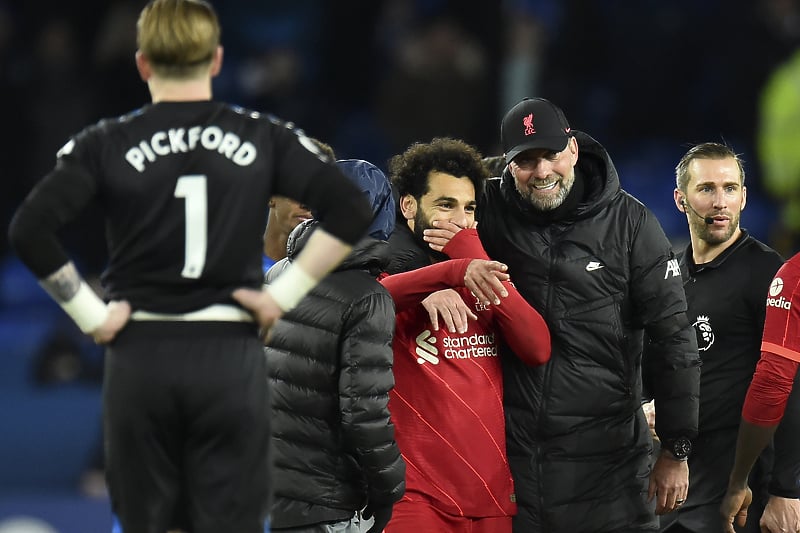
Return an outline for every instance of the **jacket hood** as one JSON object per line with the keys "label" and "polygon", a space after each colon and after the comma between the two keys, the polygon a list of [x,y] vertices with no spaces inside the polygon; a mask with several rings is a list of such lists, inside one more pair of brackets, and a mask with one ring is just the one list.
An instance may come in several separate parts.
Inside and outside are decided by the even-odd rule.
{"label": "jacket hood", "polygon": [[[600,143],[584,132],[573,130],[579,148],[578,159],[575,169],[575,180],[583,180],[584,193],[577,206],[572,213],[567,215],[565,220],[577,220],[591,216],[605,207],[620,190],[620,183],[618,175],[610,156]],[[504,197],[515,206],[526,216],[534,218],[540,217],[543,213],[533,208],[530,203],[523,199],[515,187],[513,177],[506,167],[501,179],[501,190]]]}
{"label": "jacket hood", "polygon": [[[351,270],[365,270],[376,276],[385,271],[390,259],[389,245],[387,241],[376,239],[368,236],[361,239],[353,248],[350,253],[334,271]],[[311,219],[303,222],[294,228],[287,241],[287,257],[279,261],[271,267],[265,276],[265,282],[269,283],[277,277],[300,253],[313,233],[321,223],[317,220]]]}
{"label": "jacket hood", "polygon": [[395,223],[395,202],[392,192],[392,188],[389,181],[383,172],[376,166],[368,161],[356,159],[345,159],[336,161],[337,167],[356,184],[359,189],[365,194],[374,214],[372,222],[367,233],[371,237],[381,240],[387,240],[392,233]]}

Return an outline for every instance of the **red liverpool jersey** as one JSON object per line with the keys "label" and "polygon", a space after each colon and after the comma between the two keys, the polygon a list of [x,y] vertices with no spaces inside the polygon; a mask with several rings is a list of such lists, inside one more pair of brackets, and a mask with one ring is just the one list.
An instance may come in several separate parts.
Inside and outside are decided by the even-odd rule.
{"label": "red liverpool jersey", "polygon": [[764,331],[762,339],[762,350],[783,356],[794,361],[800,361],[800,304],[800,256],[795,256],[787,262],[779,269],[770,286],[766,301],[766,315]]}
{"label": "red liverpool jersey", "polygon": [[761,348],[762,355],[745,399],[742,415],[748,422],[759,425],[773,425],[778,423],[783,416],[800,360],[800,254],[797,254],[784,264],[776,274],[770,286],[766,301],[766,316]]}
{"label": "red liverpool jersey", "polygon": [[[390,411],[396,430],[396,438],[407,467],[406,499],[425,499],[446,514],[469,517],[492,517],[516,514],[513,483],[506,455],[502,375],[498,348],[503,341],[519,356],[531,364],[543,364],[550,356],[550,336],[543,319],[517,292],[510,283],[505,283],[510,295],[497,305],[483,305],[463,286],[464,274],[471,259],[458,259],[435,264],[425,268],[384,278],[382,282],[391,292],[397,307],[396,329],[393,343],[395,387],[390,394]],[[428,314],[419,302],[432,292],[452,286],[479,318],[470,322],[466,333],[449,332],[442,326],[437,332],[432,329]]]}

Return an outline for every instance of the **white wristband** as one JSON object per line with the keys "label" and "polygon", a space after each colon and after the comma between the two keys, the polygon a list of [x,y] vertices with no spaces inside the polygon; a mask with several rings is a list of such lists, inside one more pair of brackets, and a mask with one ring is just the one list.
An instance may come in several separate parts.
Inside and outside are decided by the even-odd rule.
{"label": "white wristband", "polygon": [[287,267],[266,289],[277,304],[285,313],[294,308],[311,289],[317,285],[318,281],[306,273],[304,270],[294,263]]}
{"label": "white wristband", "polygon": [[84,333],[90,333],[103,324],[108,316],[108,309],[106,304],[102,301],[85,281],[81,281],[81,285],[75,295],[68,301],[59,304],[65,311],[75,322]]}

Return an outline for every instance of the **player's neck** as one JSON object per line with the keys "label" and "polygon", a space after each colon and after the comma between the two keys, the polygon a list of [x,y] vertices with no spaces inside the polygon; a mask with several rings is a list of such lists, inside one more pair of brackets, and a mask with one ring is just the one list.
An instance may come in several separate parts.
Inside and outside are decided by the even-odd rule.
{"label": "player's neck", "polygon": [[264,246],[264,255],[276,261],[278,261],[286,257],[286,247],[285,243],[281,248],[280,243],[272,242],[266,242]]}
{"label": "player's neck", "polygon": [[192,80],[176,80],[154,79],[149,80],[148,83],[153,103],[175,101],[201,101],[212,99],[211,81],[207,78]]}
{"label": "player's neck", "polygon": [[288,233],[279,230],[272,226],[271,225],[272,219],[269,220],[263,239],[264,244],[263,249],[265,255],[277,261],[286,257],[286,249],[288,237]]}

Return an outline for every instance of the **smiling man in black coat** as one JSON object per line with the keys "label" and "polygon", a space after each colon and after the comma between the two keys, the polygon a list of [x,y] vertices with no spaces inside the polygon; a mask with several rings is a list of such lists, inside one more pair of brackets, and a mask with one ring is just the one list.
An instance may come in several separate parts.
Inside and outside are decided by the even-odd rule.
{"label": "smiling man in black coat", "polygon": [[[588,533],[657,531],[657,514],[671,511],[686,494],[689,470],[680,456],[697,431],[700,362],[694,333],[686,317],[686,304],[678,263],[656,218],[643,204],[621,189],[617,173],[606,150],[588,134],[571,130],[562,110],[546,99],[535,98],[522,100],[505,115],[500,132],[507,165],[501,177],[489,181],[478,207],[478,230],[489,256],[505,263],[519,292],[545,319],[551,331],[552,353],[549,364],[529,368],[512,357],[503,359],[508,456],[516,487],[518,510],[513,531],[521,533]],[[652,465],[652,439],[640,405],[643,340],[645,330],[651,340],[656,368],[657,433],[679,456],[663,452]]]}

